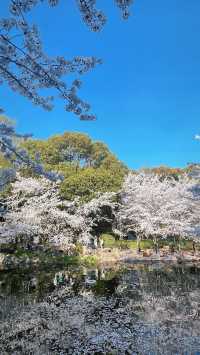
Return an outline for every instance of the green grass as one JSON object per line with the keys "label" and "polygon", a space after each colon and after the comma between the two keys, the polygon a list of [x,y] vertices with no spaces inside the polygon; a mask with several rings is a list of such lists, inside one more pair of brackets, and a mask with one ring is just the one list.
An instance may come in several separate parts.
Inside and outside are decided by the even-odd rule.
{"label": "green grass", "polygon": [[84,256],[80,257],[79,256],[81,265],[89,267],[95,266],[97,265],[97,261],[98,261],[96,256],[92,256],[92,255],[90,256]]}
{"label": "green grass", "polygon": [[[104,243],[104,248],[110,248],[129,249],[136,250],[137,248],[137,241],[135,240],[115,240],[114,236],[111,234],[106,233],[108,234],[102,234],[101,237],[103,239]],[[158,246],[160,249],[167,246],[173,247],[175,251],[176,250],[178,249],[178,241],[174,240],[174,238],[170,238],[166,239],[162,239],[158,240]],[[193,242],[189,240],[184,240],[183,238],[180,242],[180,246],[181,250],[186,251],[192,251],[193,249]],[[140,241],[140,246],[143,251],[144,250],[149,249],[153,249],[154,245],[153,240],[149,239],[148,239]],[[196,250],[200,250],[200,244],[196,244]]]}
{"label": "green grass", "polygon": [[[115,240],[114,236],[110,234],[102,234],[101,237],[103,239],[104,243],[104,248],[112,248],[127,249],[131,249],[136,250],[137,248],[137,241],[135,240]],[[142,240],[140,244],[141,249],[144,249],[142,250],[153,248],[153,241],[151,240]]]}

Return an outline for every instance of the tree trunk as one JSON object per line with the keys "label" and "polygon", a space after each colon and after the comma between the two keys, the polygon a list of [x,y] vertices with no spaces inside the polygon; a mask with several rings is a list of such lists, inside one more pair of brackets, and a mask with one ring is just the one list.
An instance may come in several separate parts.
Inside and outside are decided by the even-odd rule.
{"label": "tree trunk", "polygon": [[137,253],[140,253],[141,252],[141,248],[140,244],[141,240],[140,237],[137,237]]}
{"label": "tree trunk", "polygon": [[197,242],[193,241],[192,246],[194,254],[196,253],[196,243]]}
{"label": "tree trunk", "polygon": [[181,253],[181,247],[180,240],[180,236],[178,236],[178,252]]}
{"label": "tree trunk", "polygon": [[158,254],[159,250],[157,238],[155,235],[153,238],[154,246],[156,254]]}

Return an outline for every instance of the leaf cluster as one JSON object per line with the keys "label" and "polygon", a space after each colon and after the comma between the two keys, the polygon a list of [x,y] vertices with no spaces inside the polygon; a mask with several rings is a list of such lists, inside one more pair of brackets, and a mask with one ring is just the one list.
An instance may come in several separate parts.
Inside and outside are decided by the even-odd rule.
{"label": "leaf cluster", "polygon": [[[43,164],[46,170],[53,171],[64,176],[64,180],[61,185],[60,190],[62,197],[68,200],[73,200],[74,198],[78,198],[83,202],[88,201],[95,197],[100,193],[114,191],[112,192],[118,191],[121,187],[124,176],[128,170],[126,166],[113,155],[105,144],[101,142],[94,142],[88,135],[74,132],[66,132],[61,135],[55,135],[46,140],[28,140],[22,144],[27,151],[31,158],[36,160],[41,164]],[[27,176],[30,173],[27,169],[23,170],[23,175]]]}

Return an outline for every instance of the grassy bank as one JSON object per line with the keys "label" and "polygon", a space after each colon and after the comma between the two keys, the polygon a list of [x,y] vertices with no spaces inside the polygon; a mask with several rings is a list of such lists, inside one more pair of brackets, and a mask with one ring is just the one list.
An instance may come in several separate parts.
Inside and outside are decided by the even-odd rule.
{"label": "grassy bank", "polygon": [[[111,234],[106,233],[108,234],[103,234],[102,233],[101,238],[103,241],[103,247],[105,248],[109,248],[113,249],[115,248],[123,250],[128,249],[133,250],[137,250],[137,241],[135,240],[116,240],[114,236]],[[168,247],[172,250],[178,250],[180,249],[184,251],[192,251],[193,249],[193,242],[190,240],[182,239],[179,241],[174,238],[167,238],[165,239],[158,239],[157,244],[159,249],[163,248]],[[155,247],[153,240],[149,239],[145,239],[140,241],[140,248],[143,250],[154,249]],[[195,247],[197,251],[200,251],[200,243],[195,243]]]}
{"label": "grassy bank", "polygon": [[[91,249],[85,256],[83,253],[83,248],[81,245],[77,245],[76,254],[71,256],[51,250],[43,251],[30,251],[18,248],[13,253],[0,253],[0,269],[25,269],[34,267],[39,268],[57,267],[75,266],[96,267],[102,264],[108,264],[113,265],[124,261],[128,258],[134,260],[140,259],[145,257],[150,258],[155,257],[153,240],[141,240],[140,247],[143,252],[139,254],[137,252],[137,240],[116,240],[114,236],[110,234],[102,234],[101,237],[103,241],[103,247],[93,251],[91,255]],[[194,253],[193,246],[193,242],[188,240],[182,240],[179,242],[173,239],[158,240],[158,247],[160,250],[160,256],[165,257],[174,255],[173,251],[181,251],[182,255],[193,257],[194,256],[200,256],[200,249],[199,242],[196,246],[196,253]]]}

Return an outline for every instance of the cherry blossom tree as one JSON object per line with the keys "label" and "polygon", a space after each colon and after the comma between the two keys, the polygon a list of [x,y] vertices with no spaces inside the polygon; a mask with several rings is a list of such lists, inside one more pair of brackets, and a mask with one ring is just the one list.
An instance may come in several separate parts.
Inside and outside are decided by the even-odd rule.
{"label": "cherry blossom tree", "polygon": [[134,230],[138,236],[138,241],[142,237],[153,237],[156,242],[158,237],[165,238],[169,236],[173,236],[191,238],[197,240],[199,236],[200,216],[200,189],[195,180],[185,175],[176,180],[172,178],[166,178],[161,181],[157,175],[149,174],[136,174],[130,173],[127,177],[124,183],[121,195],[122,205],[118,215],[118,220],[119,226],[127,231]]}
{"label": "cherry blossom tree", "polygon": [[190,164],[190,166],[188,168],[189,175],[194,179],[198,180],[196,181],[200,180],[200,164],[196,163],[192,163],[194,164]]}
{"label": "cherry blossom tree", "polygon": [[106,193],[84,205],[80,205],[78,199],[71,201],[64,200],[60,197],[59,190],[59,182],[53,182],[43,176],[37,179],[31,178],[23,178],[17,173],[17,179],[12,185],[12,193],[6,200],[6,213],[0,209],[0,214],[3,218],[3,222],[0,225],[0,244],[14,243],[18,243],[24,246],[35,246],[48,244],[49,247],[60,248],[67,251],[77,243],[88,246],[97,246],[98,234],[97,229],[101,222],[106,225],[112,223],[112,217],[109,212],[116,207],[114,202],[112,202],[114,193]]}

